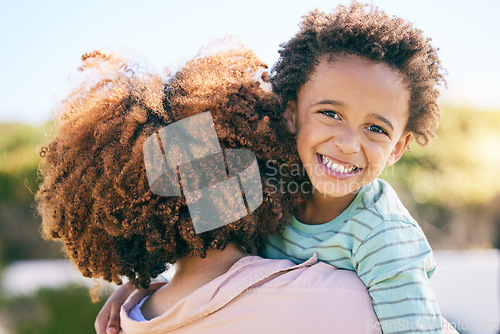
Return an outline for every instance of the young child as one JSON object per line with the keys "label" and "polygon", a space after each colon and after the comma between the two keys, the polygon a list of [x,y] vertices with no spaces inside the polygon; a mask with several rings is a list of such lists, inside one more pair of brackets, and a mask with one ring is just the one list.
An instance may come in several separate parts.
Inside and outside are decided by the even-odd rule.
{"label": "young child", "polygon": [[[311,194],[303,205],[298,207],[284,232],[269,238],[263,255],[270,258],[287,258],[299,264],[317,252],[318,259],[340,268],[355,271],[367,287],[380,323],[369,323],[365,325],[381,328],[384,333],[439,333],[443,331],[439,307],[429,282],[436,265],[431,249],[420,227],[404,207],[389,184],[378,178],[384,168],[397,162],[413,138],[421,145],[427,144],[437,127],[440,113],[437,103],[439,93],[435,86],[444,82],[441,66],[436,51],[418,29],[402,19],[389,16],[374,7],[366,12],[365,6],[355,2],[348,7],[340,6],[331,14],[314,11],[304,17],[299,33],[281,47],[279,62],[274,67],[271,80],[274,90],[281,99],[288,132],[296,137],[298,154],[307,174],[295,181],[301,184],[294,189],[304,189]],[[97,319],[102,322],[115,314],[111,309],[122,301],[116,294]]]}
{"label": "young child", "polygon": [[383,333],[442,332],[440,310],[428,280],[436,266],[431,249],[420,227],[404,207],[388,183],[377,178],[385,168],[396,163],[413,138],[420,144],[425,145],[433,135],[439,120],[436,85],[443,81],[439,59],[429,40],[422,36],[422,32],[400,18],[390,17],[380,10],[371,7],[367,12],[362,4],[354,3],[348,8],[340,6],[330,15],[315,10],[304,17],[299,33],[283,45],[272,78],[273,89],[282,100],[286,124],[290,133],[296,136],[298,154],[312,186],[311,194],[305,204],[299,209],[283,233],[269,238],[264,257],[289,259],[298,263],[317,253],[319,259],[340,268],[355,271],[369,290]]}

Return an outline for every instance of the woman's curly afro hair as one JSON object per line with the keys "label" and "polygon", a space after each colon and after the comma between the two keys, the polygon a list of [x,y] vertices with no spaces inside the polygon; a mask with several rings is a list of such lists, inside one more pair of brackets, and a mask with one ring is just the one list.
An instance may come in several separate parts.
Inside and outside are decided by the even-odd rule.
{"label": "woman's curly afro hair", "polygon": [[[147,73],[123,59],[97,51],[83,56],[82,72],[92,74],[87,83],[75,89],[61,104],[61,110],[56,112],[55,139],[41,149],[40,174],[43,180],[36,195],[43,231],[47,238],[62,239],[67,254],[85,276],[99,278],[121,284],[121,277],[126,275],[135,286],[147,287],[151,279],[165,270],[167,265],[189,255],[204,257],[208,248],[224,249],[228,242],[232,242],[249,251],[255,246],[259,248],[268,234],[277,233],[282,229],[285,219],[283,212],[291,212],[299,200],[296,195],[277,192],[268,180],[278,168],[289,168],[299,163],[292,144],[285,140],[278,100],[270,90],[265,89],[266,67],[252,52],[245,49],[239,49],[208,56],[195,58],[164,82],[159,76]],[[144,141],[163,127],[175,121],[210,110],[221,148],[245,148],[253,152],[257,158],[263,185],[263,203],[251,214],[233,223],[199,234],[195,233],[184,197],[164,197],[153,194],[148,184],[143,154]],[[291,173],[283,172],[284,178]]]}
{"label": "woman's curly afro hair", "polygon": [[437,102],[439,92],[435,86],[444,82],[443,71],[435,49],[427,38],[422,35],[422,31],[415,28],[409,23],[400,18],[390,17],[382,11],[373,7],[366,11],[365,6],[355,1],[348,7],[339,5],[336,11],[329,14],[315,10],[304,16],[298,33],[286,43],[281,45],[280,58],[273,69],[271,81],[275,92],[280,96],[283,108],[290,101],[296,100],[299,91],[308,80],[321,59],[333,59],[338,55],[356,55],[377,62],[384,63],[402,74],[411,95],[410,102],[410,113],[406,130],[411,131],[419,144],[424,145],[434,136],[439,123],[440,111]]}

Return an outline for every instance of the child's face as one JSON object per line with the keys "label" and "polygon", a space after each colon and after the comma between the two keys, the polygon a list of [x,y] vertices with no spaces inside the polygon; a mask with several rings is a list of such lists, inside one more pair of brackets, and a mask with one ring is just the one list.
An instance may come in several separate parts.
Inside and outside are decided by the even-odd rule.
{"label": "child's face", "polygon": [[321,193],[333,197],[341,197],[351,195],[380,175],[384,167],[394,164],[401,156],[411,138],[411,133],[405,131],[409,113],[410,94],[404,83],[400,74],[385,64],[380,64],[355,56],[340,56],[332,61],[321,60],[309,80],[299,91],[297,101],[289,102],[285,115],[289,131],[296,134],[298,152],[301,160],[315,189]]}

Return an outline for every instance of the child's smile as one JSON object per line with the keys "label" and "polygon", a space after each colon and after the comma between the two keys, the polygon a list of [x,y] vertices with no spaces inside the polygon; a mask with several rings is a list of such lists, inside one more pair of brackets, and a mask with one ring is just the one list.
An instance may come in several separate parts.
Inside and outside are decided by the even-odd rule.
{"label": "child's smile", "polygon": [[340,161],[337,159],[324,155],[318,153],[318,159],[320,159],[321,163],[326,167],[325,172],[334,177],[341,178],[347,178],[361,171],[362,169],[354,165],[344,161]]}
{"label": "child's smile", "polygon": [[299,91],[297,100],[289,103],[285,116],[288,121],[289,130],[297,135],[297,147],[300,158],[315,189],[323,195],[339,199],[344,198],[349,203],[360,188],[380,175],[384,167],[392,165],[398,160],[411,139],[411,133],[405,131],[409,113],[410,94],[400,74],[385,64],[379,64],[357,56],[337,56],[331,61],[321,60],[311,75],[309,80]]}

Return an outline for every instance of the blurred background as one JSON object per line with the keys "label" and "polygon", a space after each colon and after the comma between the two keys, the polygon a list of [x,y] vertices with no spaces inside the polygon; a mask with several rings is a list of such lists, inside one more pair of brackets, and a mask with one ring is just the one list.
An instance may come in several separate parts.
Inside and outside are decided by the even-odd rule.
{"label": "blurred background", "polygon": [[[161,72],[166,68],[173,70],[195,55],[200,48],[216,38],[233,34],[271,66],[278,58],[278,46],[296,33],[301,16],[315,8],[328,11],[344,1],[263,1],[165,1],[157,0],[61,1],[8,1],[0,0],[0,208],[0,333],[93,333],[93,320],[101,305],[90,302],[87,289],[95,283],[84,279],[61,255],[59,244],[43,240],[39,234],[40,219],[34,214],[33,195],[37,188],[36,173],[39,147],[50,139],[52,108],[69,90],[82,54],[97,49],[119,52],[147,64],[150,69]],[[424,149],[414,144],[396,165],[386,170],[382,176],[395,186],[403,202],[421,225],[436,253],[438,268],[431,281],[444,315],[462,333],[500,333],[500,150],[500,47],[496,41],[500,36],[500,1],[427,0],[414,1],[380,0],[372,2],[389,13],[408,19],[432,39],[448,72],[448,89],[443,88],[440,103],[444,113],[438,138]]]}

